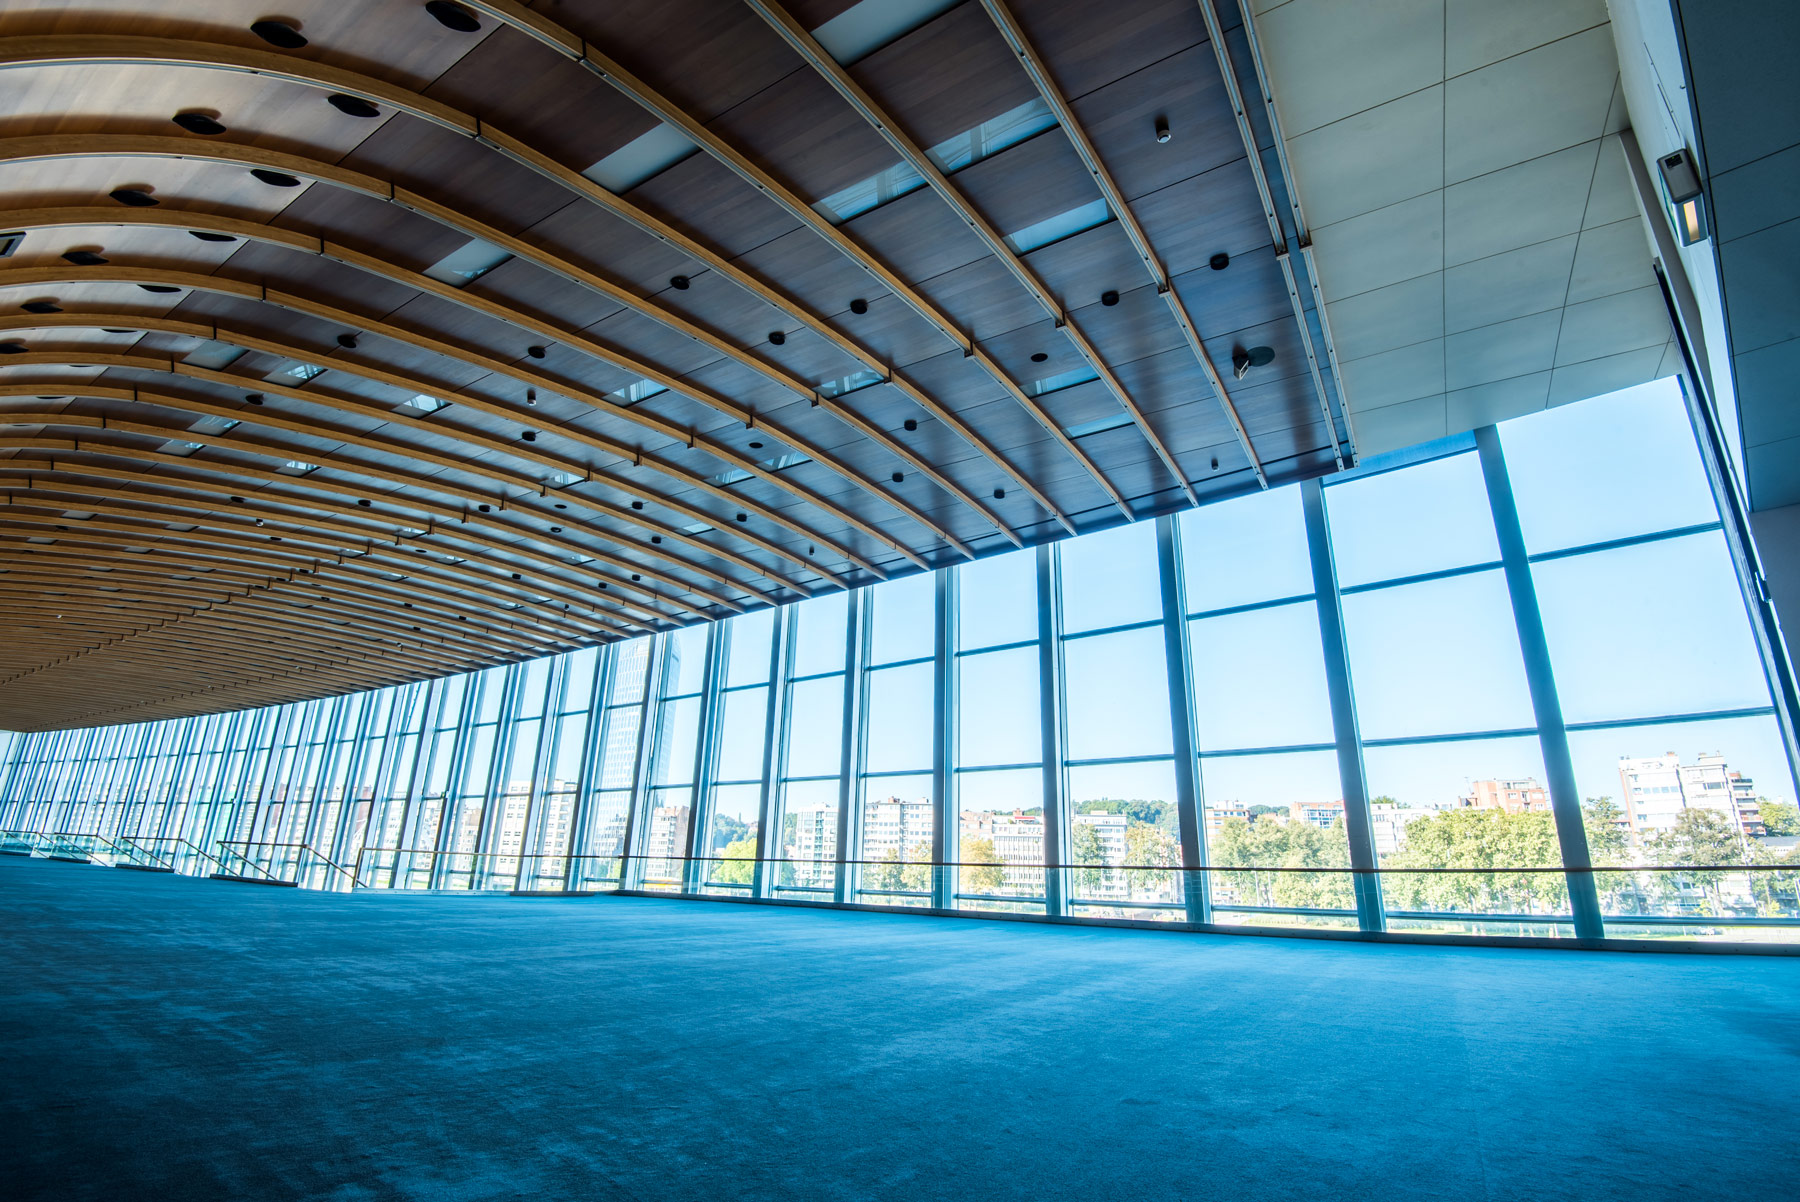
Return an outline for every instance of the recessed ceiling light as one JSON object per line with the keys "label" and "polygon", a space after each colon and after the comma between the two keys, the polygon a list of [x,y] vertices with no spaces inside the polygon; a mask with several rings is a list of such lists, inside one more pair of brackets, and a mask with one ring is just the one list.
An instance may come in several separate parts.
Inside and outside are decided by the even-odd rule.
{"label": "recessed ceiling light", "polygon": [[283,49],[298,49],[309,45],[308,39],[301,35],[292,23],[277,19],[264,19],[253,22],[250,27],[251,31],[268,43]]}
{"label": "recessed ceiling light", "polygon": [[476,16],[463,7],[448,0],[430,0],[425,6],[427,12],[441,24],[454,31],[467,33],[480,31],[481,26]]}
{"label": "recessed ceiling light", "polygon": [[327,97],[327,101],[336,109],[350,116],[360,118],[375,118],[381,114],[378,107],[364,98],[343,93],[333,93]]}
{"label": "recessed ceiling light", "polygon": [[62,312],[61,307],[48,300],[30,301],[21,304],[21,309],[27,312],[38,314],[48,314]]}
{"label": "recessed ceiling light", "polygon": [[259,181],[271,186],[286,188],[298,187],[301,181],[291,174],[259,168],[252,168],[249,173]]}
{"label": "recessed ceiling light", "polygon": [[122,187],[109,192],[110,197],[119,203],[132,207],[156,207],[160,202],[147,191],[139,188]]}
{"label": "recessed ceiling light", "polygon": [[1230,260],[1229,255],[1223,252],[1219,252],[1212,255],[1209,260],[1209,265],[1213,270],[1218,271],[1224,270],[1228,267]]}
{"label": "recessed ceiling light", "polygon": [[1102,293],[1100,299],[1100,303],[1104,306],[1108,307],[1115,306],[1119,303],[1120,296],[1116,290],[1107,290]]}
{"label": "recessed ceiling light", "polygon": [[859,315],[864,314],[868,311],[868,303],[866,299],[860,298],[855,298],[850,303],[850,311],[855,314]]}
{"label": "recessed ceiling light", "polygon": [[215,243],[232,243],[238,241],[236,237],[230,235],[207,231],[190,230],[190,235],[200,241]]}
{"label": "recessed ceiling light", "polygon": [[205,112],[193,110],[176,113],[171,119],[177,125],[191,133],[209,136],[226,133],[228,129],[213,116]]}
{"label": "recessed ceiling light", "polygon": [[71,250],[61,255],[64,259],[73,264],[83,266],[105,265],[108,261],[98,253],[86,250]]}
{"label": "recessed ceiling light", "polygon": [[748,444],[749,448],[754,449],[762,449],[765,445],[759,441],[753,441]]}

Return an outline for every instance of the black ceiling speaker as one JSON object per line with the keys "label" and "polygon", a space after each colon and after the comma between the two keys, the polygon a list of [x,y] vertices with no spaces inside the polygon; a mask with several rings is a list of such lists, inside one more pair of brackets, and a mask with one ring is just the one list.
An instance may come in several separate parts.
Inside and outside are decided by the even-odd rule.
{"label": "black ceiling speaker", "polygon": [[850,303],[850,311],[855,314],[860,315],[865,314],[868,310],[868,302],[862,298],[855,298]]}
{"label": "black ceiling speaker", "polygon": [[1229,255],[1223,252],[1219,252],[1212,255],[1209,260],[1209,264],[1210,268],[1216,271],[1221,271],[1228,267],[1230,260]]}
{"label": "black ceiling speaker", "polygon": [[1031,361],[1035,363],[1042,363],[1047,361],[1049,357],[1045,352],[1037,352],[1030,356]]}
{"label": "black ceiling speaker", "polygon": [[537,438],[537,432],[532,430],[525,430],[520,433],[519,437],[523,440],[529,442],[535,442]]}
{"label": "black ceiling speaker", "polygon": [[347,115],[359,118],[375,118],[381,114],[377,106],[363,98],[343,93],[334,93],[327,97],[328,102],[335,108]]}
{"label": "black ceiling speaker", "polygon": [[747,522],[748,516],[746,513],[740,512],[735,515],[735,520],[741,523]]}
{"label": "black ceiling speaker", "polygon": [[175,286],[155,284],[141,284],[137,285],[143,290],[148,292],[160,294],[173,294],[182,291],[179,287]]}
{"label": "black ceiling speaker", "polygon": [[347,333],[336,336],[336,341],[339,346],[345,349],[357,350],[358,342],[357,338],[354,334]]}
{"label": "black ceiling speaker", "polygon": [[904,430],[909,432],[917,430],[918,424],[916,419],[909,418],[904,420],[903,425]]}
{"label": "black ceiling speaker", "polygon": [[891,479],[894,484],[904,483],[904,473],[896,471],[891,474]]}
{"label": "black ceiling speaker", "polygon": [[993,495],[994,499],[1004,499],[1006,494],[1006,493],[1004,488],[994,488],[992,496]]}
{"label": "black ceiling speaker", "polygon": [[763,449],[764,443],[757,441],[748,442],[748,448],[758,450]]}
{"label": "black ceiling speaker", "polygon": [[1108,307],[1115,306],[1119,303],[1120,296],[1116,290],[1107,290],[1101,294],[1100,301],[1101,304]]}
{"label": "black ceiling speaker", "polygon": [[226,133],[226,127],[214,117],[204,112],[196,111],[181,111],[171,118],[174,123],[191,133],[208,136]]}
{"label": "black ceiling speaker", "polygon": [[779,346],[785,344],[785,332],[777,330],[770,333],[767,340],[773,345]]}
{"label": "black ceiling speaker", "polygon": [[71,250],[61,255],[64,259],[73,264],[83,266],[91,266],[102,265],[108,262],[104,257],[94,251],[84,250]]}
{"label": "black ceiling speaker", "polygon": [[479,21],[474,14],[460,5],[446,0],[430,0],[425,6],[426,11],[442,25],[454,31],[468,33],[479,31],[481,27]]}
{"label": "black ceiling speaker", "polygon": [[195,238],[204,242],[219,243],[231,243],[238,240],[235,236],[208,231],[189,230],[190,235]]}
{"label": "black ceiling speaker", "polygon": [[251,31],[268,43],[282,49],[299,49],[309,45],[308,39],[299,33],[293,24],[283,20],[271,18],[254,21],[250,27]]}
{"label": "black ceiling speaker", "polygon": [[110,192],[109,196],[117,202],[132,207],[156,207],[160,202],[147,191],[142,189],[125,187],[116,189]]}
{"label": "black ceiling speaker", "polygon": [[19,354],[27,352],[27,348],[23,343],[15,341],[9,341],[5,342],[0,342],[0,354]]}
{"label": "black ceiling speaker", "polygon": [[27,312],[37,314],[49,314],[62,312],[61,308],[52,301],[46,300],[29,301],[22,304],[21,309]]}
{"label": "black ceiling speaker", "polygon": [[690,286],[690,281],[688,277],[684,275],[677,275],[670,278],[670,286],[677,290],[687,290]]}
{"label": "black ceiling speaker", "polygon": [[286,188],[298,187],[300,183],[299,178],[286,173],[259,168],[253,168],[250,173],[259,181],[270,186]]}
{"label": "black ceiling speaker", "polygon": [[547,352],[545,347],[537,345],[527,347],[527,354],[534,359],[541,359],[545,357]]}

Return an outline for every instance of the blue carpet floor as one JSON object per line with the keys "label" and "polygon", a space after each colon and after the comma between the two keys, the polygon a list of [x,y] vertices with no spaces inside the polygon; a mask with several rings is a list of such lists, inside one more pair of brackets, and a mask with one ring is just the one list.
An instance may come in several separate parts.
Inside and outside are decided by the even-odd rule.
{"label": "blue carpet floor", "polygon": [[1149,933],[634,899],[338,896],[0,857],[0,1195],[10,1199],[232,1199],[877,1200],[1442,1199],[1769,1199],[1793,1197],[1800,1171],[1800,959],[1447,949]]}

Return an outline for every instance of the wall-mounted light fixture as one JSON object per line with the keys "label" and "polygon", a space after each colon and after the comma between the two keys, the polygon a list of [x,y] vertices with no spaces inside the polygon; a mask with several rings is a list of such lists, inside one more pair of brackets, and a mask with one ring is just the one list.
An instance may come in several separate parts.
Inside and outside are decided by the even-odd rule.
{"label": "wall-mounted light fixture", "polygon": [[1690,150],[1683,148],[1658,159],[1659,176],[1670,219],[1683,246],[1691,246],[1710,237],[1710,232],[1699,171]]}

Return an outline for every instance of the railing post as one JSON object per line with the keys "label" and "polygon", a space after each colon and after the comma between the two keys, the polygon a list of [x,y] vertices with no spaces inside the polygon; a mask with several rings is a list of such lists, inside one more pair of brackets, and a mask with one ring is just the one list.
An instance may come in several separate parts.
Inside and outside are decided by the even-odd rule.
{"label": "railing post", "polygon": [[1603,938],[1604,929],[1571,754],[1542,619],[1515,502],[1497,429],[1489,425],[1475,431],[1476,443],[1501,554],[1548,781],[1553,816],[1567,882],[1576,937],[1587,939]]}
{"label": "railing post", "polygon": [[1387,928],[1378,873],[1358,722],[1356,718],[1339,590],[1320,480],[1314,479],[1301,484],[1304,513],[1329,694],[1359,926],[1363,932],[1381,932]]}

